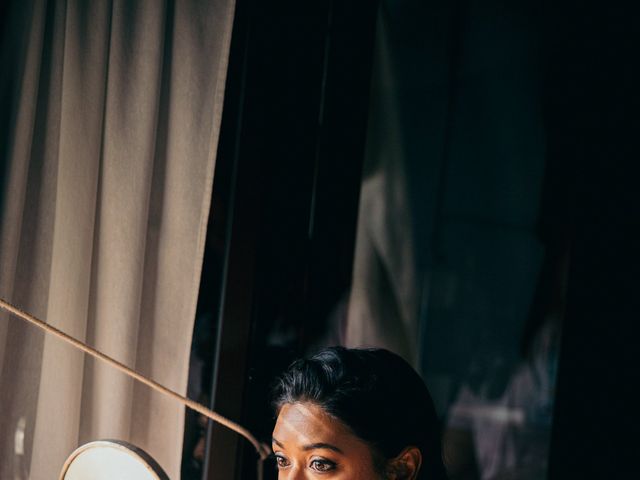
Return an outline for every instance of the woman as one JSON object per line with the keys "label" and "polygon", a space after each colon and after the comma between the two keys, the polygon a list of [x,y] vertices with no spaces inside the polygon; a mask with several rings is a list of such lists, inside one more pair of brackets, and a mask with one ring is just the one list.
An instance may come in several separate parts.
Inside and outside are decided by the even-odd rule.
{"label": "woman", "polygon": [[274,402],[277,414],[277,421],[273,433],[272,445],[279,471],[279,480],[323,478],[335,480],[442,480],[446,478],[441,453],[440,435],[437,418],[430,394],[418,374],[399,356],[383,349],[349,349],[335,347],[324,350],[311,358],[297,361],[282,375],[275,387]]}

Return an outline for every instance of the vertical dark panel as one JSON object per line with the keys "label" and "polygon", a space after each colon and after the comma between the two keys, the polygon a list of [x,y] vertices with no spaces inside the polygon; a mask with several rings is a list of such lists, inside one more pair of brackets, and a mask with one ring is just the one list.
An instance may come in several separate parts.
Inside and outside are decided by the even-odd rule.
{"label": "vertical dark panel", "polygon": [[549,24],[549,69],[548,86],[549,161],[564,177],[564,188],[572,191],[569,213],[575,227],[566,315],[560,360],[549,478],[631,478],[637,470],[637,408],[633,393],[637,384],[637,324],[640,302],[636,287],[640,272],[638,249],[640,242],[640,199],[638,159],[640,155],[638,111],[640,100],[638,93],[637,13],[630,4],[568,2],[560,7],[557,3],[550,4],[546,14]]}
{"label": "vertical dark panel", "polygon": [[322,107],[319,118],[319,132],[309,228],[309,263],[306,320],[301,337],[304,347],[314,344],[327,327],[326,319],[337,304],[350,289],[357,215],[367,123],[372,56],[377,10],[375,1],[333,1],[329,12],[325,67],[322,88]]}
{"label": "vertical dark panel", "polygon": [[[272,424],[267,391],[272,375],[313,341],[326,315],[350,280],[368,101],[368,91],[376,9],[375,2],[364,1],[333,2],[329,0],[267,2],[240,0],[237,5],[218,159],[218,166],[233,164],[233,172],[216,171],[216,181],[232,182],[227,208],[229,219],[212,400],[213,409],[246,425],[268,441]],[[254,478],[256,454],[249,444],[215,424],[209,429],[205,478]],[[294,332],[284,346],[272,338],[275,332]]]}

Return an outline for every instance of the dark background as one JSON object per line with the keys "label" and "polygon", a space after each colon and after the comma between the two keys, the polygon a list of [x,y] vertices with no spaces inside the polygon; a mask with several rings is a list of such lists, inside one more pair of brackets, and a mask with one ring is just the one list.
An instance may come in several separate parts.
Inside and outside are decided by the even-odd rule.
{"label": "dark background", "polygon": [[[458,248],[447,240],[447,206],[476,205],[460,222],[535,236],[569,237],[573,251],[560,362],[549,478],[611,478],[632,472],[635,436],[630,417],[635,415],[630,399],[635,377],[635,343],[639,303],[634,289],[639,271],[638,132],[637,51],[638,43],[637,11],[629,3],[593,2],[457,2],[386,2],[399,23],[400,40],[414,46],[396,60],[405,77],[403,124],[411,146],[421,152],[410,165],[420,241],[445,248]],[[270,378],[296,356],[303,354],[326,327],[324,320],[349,285],[369,101],[372,54],[377,6],[372,2],[257,2],[241,0],[238,5],[214,194],[225,208],[223,232],[227,243],[222,270],[223,298],[218,324],[217,373],[212,406],[268,438],[271,425],[266,392]],[[463,351],[469,336],[450,328],[447,349],[432,348],[425,362],[446,370],[461,361],[454,352]],[[212,455],[211,465],[237,451],[238,444],[228,436],[216,445],[232,445]],[[485,242],[508,253],[497,269],[520,255],[512,242],[496,246],[489,234]],[[433,247],[420,264],[433,268],[446,254]],[[253,453],[242,445],[244,472],[253,473]],[[475,143],[457,136],[456,125],[466,122]],[[275,347],[266,340],[274,328],[287,338]],[[472,196],[474,191],[497,191],[496,202]],[[472,158],[464,152],[469,145],[483,146]],[[513,158],[520,150],[537,152],[530,158]],[[213,438],[225,438],[226,433],[212,429]],[[425,161],[424,148],[431,148],[431,161]],[[525,249],[524,259],[540,255]],[[201,296],[218,294],[203,289]]]}

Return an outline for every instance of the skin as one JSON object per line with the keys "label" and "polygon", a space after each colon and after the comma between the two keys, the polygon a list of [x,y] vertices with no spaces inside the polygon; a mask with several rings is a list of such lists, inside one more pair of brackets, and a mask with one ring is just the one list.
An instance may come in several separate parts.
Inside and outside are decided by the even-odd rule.
{"label": "skin", "polygon": [[373,455],[370,446],[351,432],[349,428],[340,421],[329,415],[320,407],[311,403],[305,402],[284,405],[280,410],[273,433],[272,446],[277,463],[279,480],[325,479],[330,480],[354,480],[415,479],[421,463],[420,451],[413,447],[408,447],[396,458],[389,462],[386,475],[381,475],[374,467]]}
{"label": "skin", "polygon": [[369,446],[357,437],[341,422],[328,415],[322,408],[310,403],[285,404],[280,410],[273,433],[272,447],[275,454],[279,473],[278,480],[295,480],[320,478],[335,480],[369,480],[381,478],[375,470],[372,456]]}

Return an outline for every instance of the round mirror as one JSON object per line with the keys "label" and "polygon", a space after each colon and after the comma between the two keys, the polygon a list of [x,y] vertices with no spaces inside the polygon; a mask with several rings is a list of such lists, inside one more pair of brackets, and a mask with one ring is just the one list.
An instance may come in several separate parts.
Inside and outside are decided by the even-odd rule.
{"label": "round mirror", "polygon": [[81,446],[70,455],[64,465],[59,480],[170,480],[166,474],[152,457],[142,450],[125,442],[109,440],[91,442]]}

